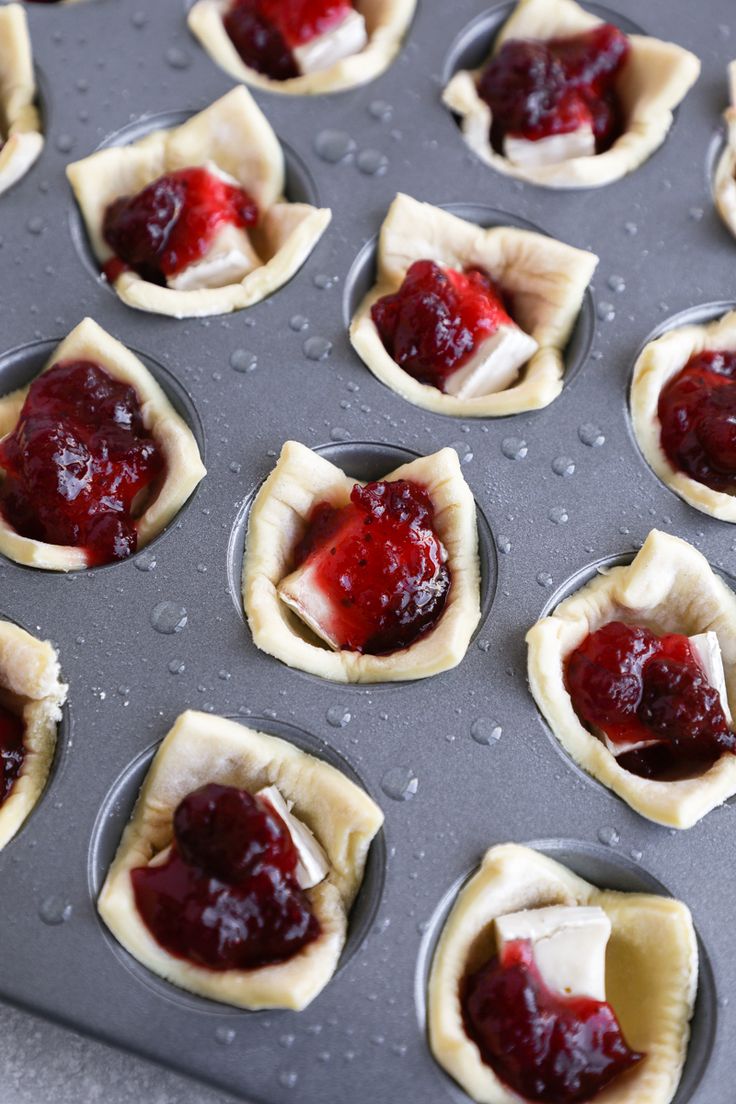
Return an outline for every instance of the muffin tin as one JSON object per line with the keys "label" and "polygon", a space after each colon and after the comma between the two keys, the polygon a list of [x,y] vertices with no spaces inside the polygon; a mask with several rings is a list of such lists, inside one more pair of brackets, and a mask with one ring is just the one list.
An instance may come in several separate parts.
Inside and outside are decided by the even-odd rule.
{"label": "muffin tin", "polygon": [[[736,20],[729,0],[711,0],[706,10],[679,0],[618,0],[615,10],[587,4],[597,15],[682,43],[702,58],[703,76],[682,105],[665,145],[636,173],[606,188],[562,193],[521,185],[486,168],[467,149],[438,95],[448,73],[482,55],[512,5],[421,0],[403,51],[388,72],[367,87],[312,99],[255,94],[287,150],[291,193],[333,208],[333,222],[302,270],[270,300],[230,317],[178,322],[127,310],[96,275],[63,168],[103,143],[128,139],[208,105],[232,86],[187,33],[183,0],[92,0],[74,5],[27,5],[47,136],[45,152],[30,173],[0,200],[1,390],[31,379],[55,343],[87,313],[142,356],[203,444],[208,476],[168,530],[131,560],[66,577],[0,562],[0,614],[56,642],[70,691],[50,784],[26,825],[0,856],[0,993],[2,998],[263,1104],[466,1099],[431,1059],[424,1033],[424,995],[428,960],[452,894],[491,842],[531,840],[598,885],[673,893],[691,906],[701,942],[702,965],[692,1041],[676,1104],[724,1104],[732,1099],[736,935],[727,855],[736,835],[730,802],[684,834],[650,825],[571,763],[548,732],[526,687],[524,632],[598,562],[630,554],[655,526],[690,539],[732,583],[736,531],[687,507],[656,479],[637,451],[627,411],[627,387],[637,351],[651,331],[723,309],[734,293],[734,242],[713,209],[710,187],[726,98],[726,64],[736,52]],[[157,741],[187,706],[234,716],[336,762],[378,799],[386,815],[353,916],[343,965],[325,991],[305,1012],[242,1013],[198,999],[149,974],[116,945],[96,917],[95,896]],[[239,579],[248,506],[286,438],[314,445],[356,477],[380,476],[402,456],[454,445],[479,505],[484,618],[466,657],[456,670],[426,681],[368,687],[336,686],[282,666],[254,648],[241,611]],[[377,382],[350,349],[345,323],[370,280],[377,230],[398,189],[487,224],[528,222],[602,258],[567,355],[569,374],[562,395],[545,411],[498,420],[462,421],[416,409]]]}

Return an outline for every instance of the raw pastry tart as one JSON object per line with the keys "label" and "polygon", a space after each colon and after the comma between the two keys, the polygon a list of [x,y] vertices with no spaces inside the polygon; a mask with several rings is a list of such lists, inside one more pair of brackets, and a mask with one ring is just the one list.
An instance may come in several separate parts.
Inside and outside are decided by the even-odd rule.
{"label": "raw pastry tart", "polygon": [[659,478],[672,490],[696,509],[722,520],[736,523],[736,438],[733,421],[736,414],[736,312],[730,312],[717,321],[702,325],[688,325],[669,331],[646,346],[636,362],[631,389],[631,410],[634,432],[645,459]]}
{"label": "raw pastry tart", "polygon": [[242,85],[174,129],[157,131],[130,145],[105,149],[67,167],[67,173],[83,215],[94,254],[122,301],[138,309],[183,318],[226,313],[258,303],[287,282],[304,262],[330,221],[331,211],[284,200],[285,177],[284,156],[279,141],[248,91]]}
{"label": "raw pastry tart", "polygon": [[438,208],[399,193],[389,209],[379,237],[377,282],[364,299],[352,321],[350,335],[354,348],[377,378],[414,404],[433,411],[458,416],[500,416],[547,406],[561,391],[564,371],[563,351],[578,317],[583,297],[599,258],[537,233],[510,227],[482,228]]}
{"label": "raw pastry tart", "polygon": [[736,236],[736,60],[728,66],[730,104],[723,115],[728,129],[726,147],[718,163],[714,183],[714,193],[717,208],[723,220],[731,232]]}
{"label": "raw pastry tart", "polygon": [[255,645],[291,666],[339,682],[397,681],[430,676],[456,666],[463,657],[479,617],[479,571],[474,499],[463,477],[456,452],[449,448],[401,466],[376,483],[361,484],[345,475],[339,468],[298,442],[287,442],[272,473],[261,487],[250,513],[243,572],[244,606]]}
{"label": "raw pastry tart", "polygon": [[[124,948],[145,966],[176,985],[211,999],[246,1008],[284,1007],[299,1010],[307,1006],[332,978],[345,942],[349,910],[361,884],[370,845],[384,818],[370,797],[335,768],[283,741],[220,717],[189,711],[181,714],[156,753],[98,900],[99,914]],[[214,909],[223,923],[202,922]]]}
{"label": "raw pastry tart", "polygon": [[569,0],[521,0],[495,39],[490,59],[480,70],[457,72],[444,91],[444,103],[459,117],[467,144],[486,162],[499,171],[536,184],[559,188],[604,185],[639,167],[663,141],[672,123],[672,112],[699,76],[699,59],[681,47],[642,35],[626,35]]}
{"label": "raw pastry tart", "polygon": [[687,828],[736,792],[736,744],[729,703],[736,700],[736,595],[711,569],[702,554],[681,539],[653,529],[631,564],[606,570],[560,604],[551,615],[538,622],[527,634],[529,682],[534,698],[558,740],[574,760],[646,818],[674,827]]}
{"label": "raw pastry tart", "polygon": [[682,902],[662,896],[599,890],[548,857],[522,845],[501,844],[487,850],[480,867],[460,892],[439,940],[430,975],[428,1001],[430,1046],[436,1059],[478,1104],[517,1104],[521,1101],[580,1102],[599,1098],[611,1104],[669,1104],[676,1091],[685,1058],[698,976],[697,943],[689,911]]}
{"label": "raw pastry tart", "polygon": [[197,0],[188,14],[189,27],[216,63],[237,80],[274,92],[293,94],[308,94],[332,92],[364,84],[384,72],[397,54],[414,13],[417,0]]}
{"label": "raw pastry tart", "polygon": [[45,787],[55,750],[57,729],[68,688],[61,681],[57,654],[50,643],[41,641],[13,623],[0,620],[0,850],[15,835],[38,800]]}
{"label": "raw pastry tart", "polygon": [[36,88],[30,39],[25,12],[20,4],[15,3],[0,7],[0,194],[6,190],[23,176],[40,155],[44,142],[39,114],[35,104]]}
{"label": "raw pastry tart", "polygon": [[0,551],[16,562],[44,569],[71,571],[124,558],[151,541],[173,518],[205,474],[196,441],[155,380],[135,355],[89,318],[80,323],[56,349],[39,376],[26,387],[0,398]]}

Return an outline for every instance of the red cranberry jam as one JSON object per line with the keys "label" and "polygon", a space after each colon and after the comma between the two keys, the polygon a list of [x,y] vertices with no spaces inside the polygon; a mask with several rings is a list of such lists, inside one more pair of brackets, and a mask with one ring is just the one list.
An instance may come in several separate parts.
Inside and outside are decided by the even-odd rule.
{"label": "red cranberry jam", "polygon": [[320,926],[296,877],[298,856],[288,830],[269,803],[234,787],[210,783],[184,797],[174,813],[174,842],[165,863],[131,870],[135,902],[142,919],[159,944],[172,955],[215,971],[252,969],[287,960],[320,935]]}
{"label": "red cranberry jam", "polygon": [[107,207],[103,220],[103,237],[116,256],[104,266],[105,274],[112,282],[129,267],[146,280],[163,285],[167,276],[174,276],[201,259],[207,252],[216,234],[228,223],[243,228],[255,225],[258,219],[258,207],[246,191],[228,183],[203,167],[179,170],[160,177],[136,195],[121,197]]}
{"label": "red cranberry jam", "polygon": [[665,780],[687,777],[707,769],[724,751],[736,752],[736,737],[729,727],[718,692],[709,683],[686,637],[675,633],[658,637],[647,629],[613,621],[588,636],[567,660],[566,683],[576,712],[585,725],[602,731],[615,744],[653,742],[651,746],[625,751],[616,758],[620,766],[637,775]]}
{"label": "red cranberry jam", "polygon": [[387,352],[405,371],[420,381],[442,389],[447,378],[468,361],[482,341],[489,337],[503,324],[511,323],[500,293],[490,276],[480,269],[471,268],[463,272],[442,268],[431,260],[419,260],[411,265],[399,290],[378,300],[372,307],[371,316]]}
{"label": "red cranberry jam", "polygon": [[134,518],[143,492],[152,492],[154,482],[164,468],[158,446],[146,433],[135,389],[115,379],[93,361],[68,361],[54,365],[31,384],[15,429],[0,442],[0,466],[7,472],[0,488],[0,512],[20,535],[44,542],[84,548],[90,566],[128,557],[137,548],[137,535]]}
{"label": "red cranberry jam", "polygon": [[23,741],[24,727],[22,719],[0,705],[0,808],[9,795],[20,773],[25,757],[25,750]]}
{"label": "red cranberry jam", "polygon": [[609,148],[623,130],[623,113],[614,87],[630,49],[627,37],[612,24],[602,24],[587,32],[574,36],[541,41],[508,40],[482,73],[478,89],[479,95],[491,107],[492,117],[491,141],[496,151],[503,154],[503,140],[507,135],[532,140],[574,131],[585,124],[592,127],[599,153]]}
{"label": "red cranberry jam", "polygon": [[336,622],[331,626],[343,649],[380,655],[406,647],[435,626],[444,608],[450,586],[444,549],[433,527],[435,513],[427,491],[414,482],[399,480],[353,486],[350,505],[339,510],[324,502],[314,508],[309,529],[295,551],[296,566],[313,564],[316,572],[315,584],[327,598],[335,613]]}
{"label": "red cranberry jam", "polygon": [[299,76],[300,72],[292,48],[303,45],[337,26],[353,8],[351,0],[234,0],[224,17],[225,28],[238,53],[247,66],[275,80],[284,80]]}
{"label": "red cranberry jam", "polygon": [[627,1045],[611,1004],[587,997],[558,994],[546,986],[534,961],[532,945],[528,939],[506,943],[501,957],[496,956],[465,980],[462,987],[461,1002],[466,1032],[479,1048],[482,1059],[504,1083],[526,1100],[558,1104],[577,1104],[591,1099],[614,1078],[637,1064],[644,1057]]}
{"label": "red cranberry jam", "polygon": [[692,357],[685,366],[662,390],[658,406],[662,448],[673,467],[715,490],[725,492],[736,490],[736,352],[705,351]]}

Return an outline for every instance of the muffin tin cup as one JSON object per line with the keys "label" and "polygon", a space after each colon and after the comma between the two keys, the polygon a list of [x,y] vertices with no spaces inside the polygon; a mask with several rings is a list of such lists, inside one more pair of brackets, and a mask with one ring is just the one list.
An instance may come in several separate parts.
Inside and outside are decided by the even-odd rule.
{"label": "muffin tin cup", "polygon": [[[721,303],[733,294],[734,240],[711,209],[708,154],[723,106],[736,26],[729,0],[713,0],[704,19],[681,0],[649,0],[645,31],[680,42],[704,59],[704,75],[678,110],[677,123],[658,152],[634,174],[604,188],[563,193],[527,186],[493,172],[468,151],[440,95],[452,46],[474,20],[500,19],[508,5],[486,9],[482,0],[420,4],[404,47],[388,71],[365,88],[311,99],[255,94],[294,163],[291,197],[317,194],[334,219],[303,268],[268,300],[230,316],[179,322],[130,310],[108,289],[68,229],[74,201],[63,170],[112,136],[174,121],[222,96],[233,85],[190,37],[181,0],[92,0],[67,7],[27,5],[50,127],[43,156],[24,180],[0,199],[0,385],[22,383],[43,361],[43,351],[6,354],[69,332],[86,314],[145,358],[206,445],[207,477],[161,539],[129,562],[69,576],[26,569],[0,558],[3,615],[58,644],[62,669],[71,687],[62,763],[24,828],[0,854],[1,997],[253,1101],[333,1104],[445,1098],[444,1083],[413,1010],[417,956],[443,893],[494,841],[574,841],[556,854],[585,869],[602,884],[633,875],[627,857],[690,906],[705,948],[699,1009],[680,1104],[731,1104],[736,1058],[727,1042],[734,1030],[736,963],[732,886],[724,865],[734,830],[730,805],[676,836],[642,819],[604,788],[584,782],[545,733],[526,683],[525,632],[567,579],[613,553],[633,551],[654,526],[695,541],[712,564],[733,571],[733,528],[697,514],[653,478],[630,435],[627,384],[637,350],[655,327],[700,303]],[[313,734],[313,750],[348,761],[385,811],[385,863],[365,882],[366,906],[353,914],[356,952],[303,1013],[213,1012],[123,960],[97,918],[93,895],[119,836],[152,749],[187,707]],[[433,678],[384,688],[339,686],[290,669],[255,649],[239,603],[242,548],[249,504],[288,438],[319,448],[357,477],[383,475],[404,458],[454,445],[479,508],[485,618],[460,667]],[[371,278],[373,240],[397,191],[469,216],[529,224],[600,257],[561,395],[544,410],[496,420],[452,418],[423,411],[379,384],[349,346],[345,311]],[[643,19],[637,0],[616,0],[615,20]]]}

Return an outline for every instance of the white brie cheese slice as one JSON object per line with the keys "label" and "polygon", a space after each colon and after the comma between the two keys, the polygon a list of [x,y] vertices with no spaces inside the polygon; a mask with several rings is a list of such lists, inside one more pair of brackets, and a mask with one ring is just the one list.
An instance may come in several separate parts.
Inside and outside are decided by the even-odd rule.
{"label": "white brie cheese slice", "polygon": [[444,385],[445,393],[462,398],[472,398],[502,391],[517,380],[520,370],[537,351],[538,345],[534,339],[514,323],[500,325],[494,333],[480,344],[469,360],[446,379]]}
{"label": "white brie cheese slice", "polygon": [[218,288],[237,283],[262,264],[245,230],[232,224],[225,224],[214,237],[208,251],[202,258],[175,275],[167,277],[168,288],[183,291],[197,290],[207,288]]}
{"label": "white brie cheese slice", "polygon": [[591,125],[584,125],[573,131],[533,140],[509,136],[504,139],[503,147],[505,158],[520,167],[529,168],[556,164],[573,158],[594,156],[596,152],[595,137]]}
{"label": "white brie cheese slice", "polygon": [[498,951],[500,955],[506,943],[522,939],[531,941],[535,963],[546,985],[556,993],[589,997],[599,1001],[605,1000],[605,959],[606,947],[611,931],[611,922],[601,907],[557,906],[519,911],[496,918],[495,925]]}
{"label": "white brie cheese slice", "polygon": [[595,733],[605,744],[608,750],[616,757],[623,755],[624,753],[650,747],[665,742],[662,738],[654,738],[649,740],[645,740],[625,742],[615,742],[610,739],[603,730],[596,729]]}
{"label": "white brie cheese slice", "polygon": [[732,726],[732,716],[728,702],[722,656],[717,634],[713,631],[709,631],[688,638],[692,650],[710,686],[718,692],[725,717],[729,726]]}
{"label": "white brie cheese slice", "polygon": [[341,645],[332,628],[334,617],[333,603],[321,589],[318,580],[319,564],[315,562],[302,565],[278,585],[278,594],[282,601],[293,610],[310,629],[333,650],[339,650]]}
{"label": "white brie cheese slice", "polygon": [[317,36],[302,45],[293,48],[293,55],[300,73],[304,75],[325,70],[344,58],[357,54],[366,46],[368,39],[364,17],[355,10],[351,10],[340,23],[323,34]]}
{"label": "white brie cheese slice", "polygon": [[267,801],[284,823],[290,835],[298,855],[297,876],[300,886],[304,889],[312,888],[324,880],[329,872],[330,864],[324,851],[308,827],[290,813],[291,803],[287,804],[277,787],[272,785],[258,791],[256,796]]}

